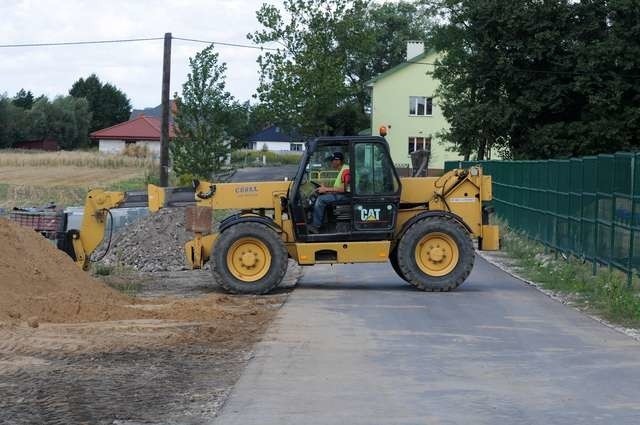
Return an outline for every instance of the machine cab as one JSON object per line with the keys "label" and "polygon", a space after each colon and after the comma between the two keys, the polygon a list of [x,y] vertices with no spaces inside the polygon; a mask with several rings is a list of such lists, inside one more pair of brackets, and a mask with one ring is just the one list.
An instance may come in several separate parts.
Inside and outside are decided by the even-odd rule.
{"label": "machine cab", "polygon": [[[396,220],[401,190],[400,181],[391,160],[387,142],[382,137],[348,137],[340,138],[333,137],[315,139],[307,144],[307,148],[289,195],[289,207],[294,223],[295,231],[299,239],[311,242],[332,241],[358,241],[391,239]],[[316,233],[310,233],[309,226],[313,224],[314,214],[321,218]],[[320,194],[318,190],[321,185],[331,189],[328,196]],[[334,192],[334,188],[340,188],[339,192]]]}

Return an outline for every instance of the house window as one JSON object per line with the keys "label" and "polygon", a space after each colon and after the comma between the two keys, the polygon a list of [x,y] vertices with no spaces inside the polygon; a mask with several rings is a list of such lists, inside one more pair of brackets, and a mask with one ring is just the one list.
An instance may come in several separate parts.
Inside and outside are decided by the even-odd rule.
{"label": "house window", "polygon": [[419,96],[410,96],[409,115],[414,116],[432,116],[433,102],[431,97]]}
{"label": "house window", "polygon": [[290,146],[290,151],[301,151],[303,150],[302,145],[302,143],[291,143]]}
{"label": "house window", "polygon": [[408,137],[408,154],[419,150],[423,150],[430,151],[431,139],[423,137]]}

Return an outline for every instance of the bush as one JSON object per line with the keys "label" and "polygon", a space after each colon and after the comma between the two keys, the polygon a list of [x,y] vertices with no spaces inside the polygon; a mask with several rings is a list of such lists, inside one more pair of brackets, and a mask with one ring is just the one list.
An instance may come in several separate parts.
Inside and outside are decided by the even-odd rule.
{"label": "bush", "polygon": [[271,166],[291,164],[299,164],[303,152],[277,152],[260,150],[260,151],[243,149],[243,150],[231,151],[231,164],[235,167],[258,166],[263,166],[263,157],[266,157],[266,166]]}

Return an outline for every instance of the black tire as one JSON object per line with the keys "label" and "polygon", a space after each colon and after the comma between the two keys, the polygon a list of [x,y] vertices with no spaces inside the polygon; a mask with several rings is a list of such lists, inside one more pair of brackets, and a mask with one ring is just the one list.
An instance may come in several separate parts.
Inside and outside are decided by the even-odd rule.
{"label": "black tire", "polygon": [[[266,294],[280,284],[286,272],[288,263],[288,255],[284,243],[276,232],[264,224],[248,222],[234,225],[224,230],[219,236],[214,244],[212,256],[212,271],[214,278],[226,291],[236,294]],[[231,255],[235,250],[242,251],[243,241],[252,241],[260,241],[255,243],[263,247],[266,255],[270,256],[270,265],[261,265],[264,275],[256,275],[254,280],[250,275],[249,281],[237,278],[238,270],[234,268],[236,275],[229,267],[228,256],[232,250]],[[256,264],[260,265],[260,259],[256,259]],[[232,262],[231,268],[235,267]]]}
{"label": "black tire", "polygon": [[[417,288],[426,291],[449,291],[458,287],[464,282],[472,270],[475,258],[475,253],[469,233],[466,228],[453,217],[440,216],[426,218],[415,223],[407,230],[399,242],[397,248],[398,265],[406,280]],[[436,248],[437,252],[425,250],[417,251],[422,240],[424,244],[432,242],[434,247],[439,241],[445,246],[450,247],[449,251]],[[420,253],[421,258],[429,257],[429,261],[418,264],[416,257]],[[433,264],[433,274],[429,274],[426,269]],[[435,252],[435,260],[431,259],[431,252]],[[454,246],[457,251],[457,261],[453,250]]]}
{"label": "black tire", "polygon": [[397,255],[397,248],[394,248],[391,252],[389,256],[389,260],[392,267],[398,276],[404,280],[410,283],[405,276],[400,268]]}

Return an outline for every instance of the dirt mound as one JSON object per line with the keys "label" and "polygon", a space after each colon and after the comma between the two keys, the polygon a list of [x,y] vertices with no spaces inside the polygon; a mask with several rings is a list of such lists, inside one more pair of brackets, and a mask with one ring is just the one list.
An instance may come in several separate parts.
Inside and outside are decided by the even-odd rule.
{"label": "dirt mound", "polygon": [[26,320],[34,327],[39,321],[58,322],[72,322],[135,318],[140,316],[140,312],[130,307],[131,299],[111,289],[78,268],[69,257],[36,232],[0,218],[0,321]]}
{"label": "dirt mound", "polygon": [[[150,300],[129,297],[116,291],[78,268],[68,255],[58,249],[50,242],[34,231],[0,218],[0,322],[26,322],[36,328],[40,322],[69,323],[139,319],[151,319],[185,321],[234,320],[259,313],[261,306],[270,302],[268,297],[248,297],[239,298],[218,294],[212,294],[194,299],[181,299],[173,297],[162,297]],[[224,332],[234,332],[228,329]]]}
{"label": "dirt mound", "polygon": [[[185,209],[164,209],[142,218],[126,226],[113,236],[109,250],[105,257],[101,259],[100,263],[111,266],[120,265],[144,272],[173,271],[185,270],[184,244],[192,238],[192,234],[184,229],[185,217],[184,219]],[[106,240],[93,257],[100,258],[106,248]]]}

